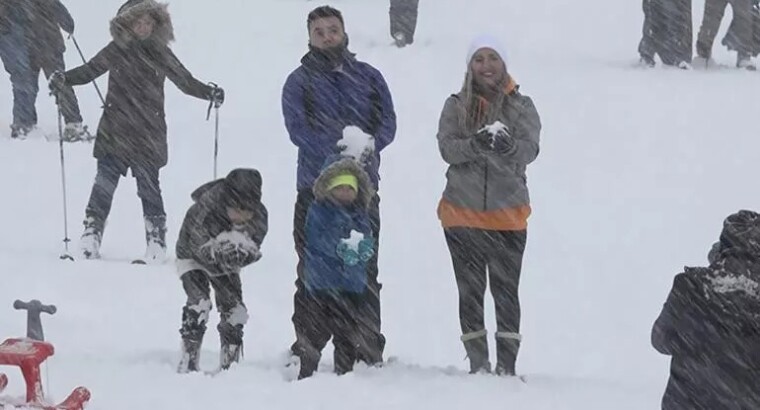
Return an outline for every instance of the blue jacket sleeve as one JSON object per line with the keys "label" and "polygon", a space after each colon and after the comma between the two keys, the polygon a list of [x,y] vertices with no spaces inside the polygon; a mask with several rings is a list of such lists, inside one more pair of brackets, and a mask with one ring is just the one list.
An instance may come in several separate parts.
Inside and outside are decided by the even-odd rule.
{"label": "blue jacket sleeve", "polygon": [[329,210],[323,206],[315,203],[309,209],[307,213],[306,226],[306,249],[309,254],[323,258],[337,258],[336,249],[339,241],[338,232],[331,228]]}
{"label": "blue jacket sleeve", "polygon": [[290,74],[283,88],[282,99],[282,110],[286,127],[291,140],[299,149],[310,150],[321,145],[322,138],[319,136],[317,131],[313,129],[308,122],[304,97],[304,80],[302,72],[298,70]]}
{"label": "blue jacket sleeve", "polygon": [[389,145],[395,138],[397,124],[395,111],[391,94],[387,84],[383,76],[378,70],[374,69],[374,83],[380,100],[382,116],[380,124],[375,136],[375,148],[378,153]]}

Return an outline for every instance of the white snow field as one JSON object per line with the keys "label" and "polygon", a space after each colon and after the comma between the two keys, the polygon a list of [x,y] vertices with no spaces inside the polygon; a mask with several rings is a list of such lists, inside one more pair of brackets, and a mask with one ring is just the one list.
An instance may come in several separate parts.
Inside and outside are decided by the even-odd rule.
{"label": "white snow field", "polygon": [[[203,374],[178,375],[179,330],[184,294],[171,262],[157,267],[128,264],[145,251],[142,215],[133,178],[122,178],[105,233],[101,261],[62,261],[63,215],[58,145],[37,137],[21,141],[0,138],[0,339],[25,335],[25,314],[11,309],[14,299],[37,299],[58,305],[58,314],[43,317],[46,337],[57,349],[47,366],[47,394],[59,402],[77,385],[87,386],[93,394],[89,409],[412,409],[641,410],[658,408],[668,374],[668,360],[649,347],[650,328],[669,290],[672,278],[685,265],[702,264],[728,213],[760,204],[759,74],[728,69],[708,72],[634,68],[643,17],[638,1],[582,0],[422,0],[416,44],[401,50],[390,45],[386,0],[331,0],[344,13],[352,51],[382,70],[393,94],[398,117],[397,140],[384,151],[381,173],[382,223],[380,261],[386,355],[397,359],[381,369],[361,368],[340,378],[331,373],[332,348],[325,349],[321,371],[311,379],[293,383],[281,364],[294,335],[290,321],[296,258],[291,234],[297,150],[286,134],[280,108],[280,88],[307,48],[306,13],[324,2],[299,0],[175,0],[171,5],[177,39],[172,48],[197,78],[224,86],[228,98],[221,110],[219,175],[239,166],[259,168],[264,177],[264,200],[270,211],[270,232],[262,248],[264,259],[243,271],[244,297],[249,310],[244,361],[214,378]],[[435,209],[446,179],[435,136],[443,100],[462,85],[468,41],[484,31],[500,36],[507,45],[509,70],[536,104],[543,120],[541,155],[528,169],[533,207],[521,286],[523,344],[517,368],[529,381],[467,374],[458,321],[456,284]],[[170,162],[160,174],[168,216],[170,255],[193,189],[212,178],[214,121],[205,121],[206,103],[182,94],[167,81]],[[72,253],[76,249],[84,210],[96,169],[90,144],[65,145],[69,231]],[[108,23],[121,1],[66,0],[77,22],[76,37],[86,56],[92,56],[109,41]],[[96,128],[101,105],[91,85],[76,88],[87,125]],[[202,352],[202,368],[212,370],[217,366],[219,346],[214,314]],[[42,90],[38,102],[41,126],[49,132],[57,130],[53,100]],[[9,130],[12,96],[6,74],[0,87],[0,130]],[[16,369],[1,367],[11,378],[5,395],[23,396],[23,384]],[[735,57],[718,44],[714,48],[717,60],[733,66]],[[82,62],[69,40],[66,61],[70,68]],[[704,2],[694,1],[695,31],[699,25]],[[489,295],[489,341],[495,328]],[[105,90],[106,76],[97,82]]]}

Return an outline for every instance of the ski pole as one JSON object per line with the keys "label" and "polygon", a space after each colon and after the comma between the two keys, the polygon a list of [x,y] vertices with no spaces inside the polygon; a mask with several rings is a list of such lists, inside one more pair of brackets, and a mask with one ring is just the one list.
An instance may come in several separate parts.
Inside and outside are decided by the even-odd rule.
{"label": "ski pole", "polygon": [[[213,107],[215,111],[215,123],[214,144],[213,167],[213,179],[216,180],[217,178],[218,149],[219,145],[219,108],[221,104],[213,97],[211,101],[210,101],[207,113],[207,121],[210,117],[211,108]],[[209,85],[215,88],[218,87],[216,83],[209,83]]]}
{"label": "ski pole", "polygon": [[[78,44],[78,43],[72,32],[69,36],[72,40],[84,64],[88,63],[87,62],[81,49]],[[102,108],[105,108],[105,103],[104,98],[95,80],[93,80],[92,83],[102,103]]]}
{"label": "ski pole", "polygon": [[65,172],[64,147],[63,128],[63,118],[61,109],[58,103],[58,96],[56,93],[56,101],[58,113],[59,148],[60,154],[61,174],[62,182],[63,204],[64,232],[64,237],[63,241],[64,243],[65,253],[60,256],[60,259],[73,261],[74,259],[69,253],[68,243],[72,241],[68,238],[67,197],[67,190]]}

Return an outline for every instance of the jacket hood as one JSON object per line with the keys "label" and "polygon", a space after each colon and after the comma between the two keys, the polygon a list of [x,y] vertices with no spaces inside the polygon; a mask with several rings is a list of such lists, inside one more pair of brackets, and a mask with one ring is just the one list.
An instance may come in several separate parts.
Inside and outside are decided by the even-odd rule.
{"label": "jacket hood", "polygon": [[320,200],[326,200],[329,194],[327,187],[330,181],[335,177],[344,173],[350,173],[358,178],[359,190],[357,200],[361,207],[366,209],[370,206],[371,198],[376,194],[369,177],[360,164],[351,157],[335,155],[327,159],[320,174],[315,181],[313,188],[315,199]]}
{"label": "jacket hood", "polygon": [[110,32],[113,39],[119,46],[124,47],[130,44],[135,38],[131,31],[131,27],[134,22],[144,14],[150,14],[156,22],[153,32],[149,39],[161,45],[167,45],[174,40],[174,33],[173,26],[167,3],[159,3],[153,0],[139,0],[137,1],[130,1],[126,3],[120,8],[118,14],[110,21]]}

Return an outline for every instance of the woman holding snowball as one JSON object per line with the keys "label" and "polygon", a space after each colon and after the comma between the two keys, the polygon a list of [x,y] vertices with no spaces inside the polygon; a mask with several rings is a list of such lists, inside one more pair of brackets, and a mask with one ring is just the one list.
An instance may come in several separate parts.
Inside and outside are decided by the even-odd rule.
{"label": "woman holding snowball", "polygon": [[488,275],[496,310],[497,330],[495,334],[497,354],[496,374],[514,376],[516,359],[521,340],[519,329],[520,309],[518,290],[522,259],[526,243],[527,219],[531,212],[525,172],[526,166],[535,160],[539,152],[540,117],[531,99],[519,93],[517,85],[508,72],[504,48],[497,39],[483,35],[472,42],[467,57],[467,72],[461,91],[447,99],[442,112],[437,136],[441,155],[448,165],[447,184],[438,208],[438,216],[441,221],[452,260],[459,293],[459,312],[463,343],[469,359],[471,373],[490,372],[487,332],[484,322],[484,299]]}

